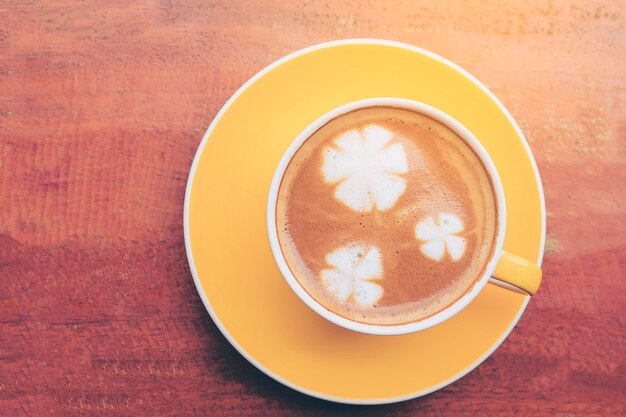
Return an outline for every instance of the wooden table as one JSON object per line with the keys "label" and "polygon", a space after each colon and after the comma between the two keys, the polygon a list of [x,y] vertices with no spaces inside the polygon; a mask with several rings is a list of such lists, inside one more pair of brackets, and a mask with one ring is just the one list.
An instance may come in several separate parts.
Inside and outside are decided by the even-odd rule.
{"label": "wooden table", "polygon": [[[0,3],[0,416],[138,415],[286,415],[558,415],[563,416],[626,415],[626,2],[515,0],[506,7],[476,2],[441,1],[428,5],[355,1],[290,5],[286,2],[229,1],[215,3],[200,1],[89,2],[18,1]],[[460,381],[424,398],[394,405],[367,408],[336,405],[303,396],[269,379],[242,358],[221,335],[205,311],[190,276],[183,243],[182,208],[187,175],[197,146],[213,116],[238,86],[263,67],[287,53],[318,42],[347,37],[375,37],[403,41],[432,50],[465,67],[495,92],[518,120],[536,156],[546,191],[548,226],[544,284],[511,336],[485,363]]]}

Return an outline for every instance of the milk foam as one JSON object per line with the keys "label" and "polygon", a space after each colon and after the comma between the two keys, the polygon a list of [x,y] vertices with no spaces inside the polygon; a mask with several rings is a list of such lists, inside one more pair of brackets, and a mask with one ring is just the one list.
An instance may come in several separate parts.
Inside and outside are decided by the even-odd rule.
{"label": "milk foam", "polygon": [[348,245],[341,247],[326,255],[326,262],[335,269],[325,269],[320,272],[321,281],[330,294],[338,300],[353,302],[365,307],[374,305],[382,296],[384,291],[381,286],[368,281],[382,279],[382,258],[380,250],[376,247],[353,243]]}
{"label": "milk foam", "polygon": [[428,217],[416,224],[415,233],[416,238],[424,242],[420,247],[421,252],[426,256],[437,261],[441,261],[447,251],[454,261],[459,261],[465,252],[466,238],[455,235],[463,231],[464,227],[460,218],[454,214],[446,213],[438,213],[436,222],[433,216]]}
{"label": "milk foam", "polygon": [[322,174],[325,181],[331,184],[339,183],[335,189],[335,197],[345,205],[358,212],[370,212],[375,206],[380,212],[392,208],[398,199],[404,192],[406,188],[406,181],[399,175],[408,172],[408,165],[406,156],[403,146],[399,143],[388,144],[395,135],[389,130],[376,125],[369,125],[360,130],[351,130],[344,133],[335,140],[334,147],[325,147]]}

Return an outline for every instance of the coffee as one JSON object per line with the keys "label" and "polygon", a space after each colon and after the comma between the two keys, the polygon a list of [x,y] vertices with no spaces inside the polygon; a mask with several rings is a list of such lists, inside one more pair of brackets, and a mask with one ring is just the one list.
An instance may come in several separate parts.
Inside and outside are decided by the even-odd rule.
{"label": "coffee", "polygon": [[493,254],[498,233],[498,206],[490,177],[480,159],[464,139],[443,124],[421,113],[401,108],[378,106],[359,109],[336,117],[313,133],[296,152],[288,165],[279,188],[276,207],[276,226],[280,247],[288,267],[303,288],[319,303],[332,312],[356,322],[379,325],[395,325],[419,321],[447,308],[470,290],[482,276]]}

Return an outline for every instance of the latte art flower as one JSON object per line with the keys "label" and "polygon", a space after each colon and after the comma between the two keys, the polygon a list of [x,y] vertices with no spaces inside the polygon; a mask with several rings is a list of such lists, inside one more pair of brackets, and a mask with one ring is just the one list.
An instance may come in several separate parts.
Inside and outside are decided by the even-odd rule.
{"label": "latte art flower", "polygon": [[434,217],[428,217],[420,222],[416,225],[415,234],[416,238],[425,242],[420,247],[421,252],[426,256],[434,260],[439,261],[442,259],[447,251],[454,261],[461,259],[464,253],[466,244],[466,239],[455,235],[465,229],[460,218],[453,214],[440,213],[435,221]]}
{"label": "latte art flower", "polygon": [[341,301],[351,301],[363,307],[372,307],[382,296],[384,291],[381,286],[370,281],[381,279],[383,273],[381,252],[377,247],[358,244],[351,244],[337,249],[326,256],[326,262],[334,268],[322,270],[320,274],[322,284],[334,297]]}
{"label": "latte art flower", "polygon": [[388,144],[393,138],[393,133],[387,129],[376,125],[371,125],[359,130],[351,130],[341,135],[335,142],[336,147],[327,147],[324,151],[324,157],[322,169],[323,178],[327,183],[334,184],[338,183],[335,190],[335,197],[344,204],[358,212],[370,212],[374,207],[382,211],[390,209],[404,192],[406,187],[406,181],[399,175],[408,172],[408,165],[404,148],[400,143]]}

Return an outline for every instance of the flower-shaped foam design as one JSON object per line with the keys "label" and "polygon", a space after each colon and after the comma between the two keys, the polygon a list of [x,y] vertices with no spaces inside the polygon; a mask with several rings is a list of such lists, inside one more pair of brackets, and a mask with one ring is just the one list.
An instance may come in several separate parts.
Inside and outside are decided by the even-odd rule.
{"label": "flower-shaped foam design", "polygon": [[375,205],[381,211],[390,209],[404,192],[406,187],[405,181],[399,174],[408,172],[408,165],[404,148],[400,143],[388,144],[393,138],[393,133],[387,129],[376,125],[370,125],[360,130],[351,130],[338,137],[335,142],[336,147],[329,147],[325,149],[322,170],[323,177],[326,182],[332,184],[338,183],[335,192],[335,197],[347,206],[358,212],[370,212]]}
{"label": "flower-shaped foam design", "polygon": [[444,256],[447,250],[453,260],[458,261],[463,255],[465,250],[466,242],[465,238],[454,235],[464,230],[463,222],[456,215],[444,213],[439,213],[436,220],[434,217],[428,217],[420,222],[416,225],[415,234],[416,238],[424,242],[420,247],[421,252],[426,256],[434,260],[440,261]]}
{"label": "flower-shaped foam design", "polygon": [[334,268],[321,270],[321,281],[324,286],[333,296],[342,301],[351,301],[363,307],[372,307],[382,296],[384,291],[381,286],[370,281],[381,279],[383,273],[381,252],[377,247],[358,244],[351,244],[337,249],[326,256],[326,262]]}

